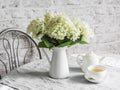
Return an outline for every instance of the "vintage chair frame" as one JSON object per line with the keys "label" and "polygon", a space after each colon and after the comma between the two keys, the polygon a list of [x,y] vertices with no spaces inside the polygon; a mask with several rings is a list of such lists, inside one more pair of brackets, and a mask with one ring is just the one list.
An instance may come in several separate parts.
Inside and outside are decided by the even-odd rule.
{"label": "vintage chair frame", "polygon": [[[6,74],[14,69],[19,67],[20,66],[21,66],[19,63],[18,48],[19,48],[19,39],[20,37],[24,37],[29,43],[30,45],[33,44],[35,45],[33,46],[35,46],[37,50],[39,55],[39,59],[42,59],[41,52],[39,48],[38,48],[36,43],[29,35],[24,32],[21,31],[21,29],[13,28],[6,28],[8,29],[4,29],[4,30],[0,32],[0,40],[2,40],[3,47],[6,53],[8,58],[9,66],[7,66],[5,62],[3,61],[5,60],[0,59],[0,63],[4,66],[5,74]],[[14,37],[11,45],[9,41],[5,36],[5,35],[9,33],[13,33],[15,35],[15,39]],[[30,49],[28,49],[25,54],[24,57],[24,61],[23,59],[24,63],[23,61],[24,65],[26,63],[25,60],[27,54],[29,50]],[[10,50],[10,52],[8,52],[6,46],[5,47],[5,42],[9,43],[8,44],[8,46]],[[15,51],[14,44],[15,40],[18,40],[17,43],[17,47]],[[0,75],[0,78],[2,78],[2,75]]]}

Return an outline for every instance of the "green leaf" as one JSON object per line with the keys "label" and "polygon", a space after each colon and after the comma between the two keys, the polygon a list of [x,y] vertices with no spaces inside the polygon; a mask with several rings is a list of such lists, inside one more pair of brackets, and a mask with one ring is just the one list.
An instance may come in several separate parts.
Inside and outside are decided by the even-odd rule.
{"label": "green leaf", "polygon": [[43,36],[41,39],[43,43],[44,41],[44,43],[47,49],[48,48],[54,47],[54,44],[50,42],[49,38],[47,36]]}
{"label": "green leaf", "polygon": [[66,38],[63,39],[65,40],[58,40],[50,37],[46,35],[45,35],[40,39],[43,41],[38,44],[39,47],[49,48],[49,49],[53,47],[61,47],[68,46],[69,47],[73,45],[78,43],[81,44],[86,44],[87,42],[81,40],[81,38],[73,42],[74,41],[70,40],[66,37]]}
{"label": "green leaf", "polygon": [[72,43],[72,41],[68,41],[68,42],[63,43],[57,46],[58,47],[70,46]]}
{"label": "green leaf", "polygon": [[87,42],[83,41],[80,39],[79,39],[75,41],[75,45],[76,43],[83,44],[87,44]]}
{"label": "green leaf", "polygon": [[40,42],[38,45],[38,47],[42,48],[46,48],[46,44],[45,46],[44,42]]}
{"label": "green leaf", "polygon": [[42,33],[40,32],[39,32],[35,35],[37,36]]}
{"label": "green leaf", "polygon": [[87,79],[92,80],[96,80],[94,78],[90,77]]}
{"label": "green leaf", "polygon": [[87,42],[83,41],[79,41],[80,44],[89,44]]}
{"label": "green leaf", "polygon": [[59,44],[64,43],[70,41],[66,36],[63,40],[57,40],[57,41]]}

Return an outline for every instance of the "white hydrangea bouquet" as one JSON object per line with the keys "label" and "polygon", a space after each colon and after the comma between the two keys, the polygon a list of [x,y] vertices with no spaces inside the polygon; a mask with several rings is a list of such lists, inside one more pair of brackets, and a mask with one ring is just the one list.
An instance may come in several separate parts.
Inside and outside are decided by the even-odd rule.
{"label": "white hydrangea bouquet", "polygon": [[91,37],[92,38],[94,36],[94,32],[93,31],[89,26],[88,24],[83,21],[82,21],[78,19],[72,20],[67,16],[62,14],[54,13],[47,13],[45,14],[43,19],[38,19],[38,18],[34,20],[31,21],[27,28],[27,32],[31,34],[34,38],[38,38],[40,42],[39,42],[38,46],[42,48],[50,48],[59,47],[70,46],[78,43],[80,44],[84,44],[89,43]]}

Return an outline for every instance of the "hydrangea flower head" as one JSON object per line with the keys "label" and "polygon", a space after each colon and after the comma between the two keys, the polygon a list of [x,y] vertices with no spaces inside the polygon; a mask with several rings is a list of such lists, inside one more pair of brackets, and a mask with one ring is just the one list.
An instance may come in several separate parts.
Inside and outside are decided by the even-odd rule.
{"label": "hydrangea flower head", "polygon": [[[75,44],[75,42],[83,41],[87,43],[89,42],[90,38],[92,38],[94,36],[94,32],[93,31],[89,26],[88,24],[81,20],[77,19],[72,21],[69,17],[63,14],[57,13],[47,13],[45,14],[43,19],[35,19],[31,21],[27,28],[27,32],[32,34],[33,37],[38,38],[42,38],[42,37],[45,39],[41,39],[45,41],[41,43],[44,45],[47,43],[47,47],[49,44],[50,46],[54,45],[54,44],[59,46],[58,44],[62,44],[60,43],[61,41],[63,45],[60,46],[67,45],[66,44],[65,41],[72,45],[73,44]],[[52,42],[47,39],[53,39],[53,42]],[[65,44],[63,44],[64,42]]]}

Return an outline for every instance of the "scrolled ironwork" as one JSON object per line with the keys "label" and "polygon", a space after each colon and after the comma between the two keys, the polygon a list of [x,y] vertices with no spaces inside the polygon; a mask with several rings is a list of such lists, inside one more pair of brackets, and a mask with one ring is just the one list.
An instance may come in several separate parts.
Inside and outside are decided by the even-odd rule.
{"label": "scrolled ironwork", "polygon": [[[38,50],[39,59],[42,59],[41,53],[39,48],[38,48],[36,43],[29,35],[24,32],[21,31],[21,29],[12,28],[8,28],[0,32],[0,41],[1,41],[3,46],[3,50],[5,51],[7,58],[7,60],[1,59],[0,57],[0,64],[2,64],[5,75],[6,74],[12,70],[19,67],[20,66],[23,64],[27,63],[29,61],[26,61],[26,58],[28,54],[29,54],[32,49],[33,48],[36,47],[37,52]],[[22,39],[26,40],[29,46],[29,47],[24,48],[27,49],[25,53],[22,61],[20,59],[19,55],[19,51],[20,41]],[[0,72],[0,78],[3,76]],[[7,38],[9,37],[10,34],[11,36],[11,38]],[[22,64],[20,63],[22,62]],[[34,47],[33,46],[34,44]]]}

